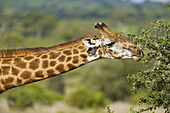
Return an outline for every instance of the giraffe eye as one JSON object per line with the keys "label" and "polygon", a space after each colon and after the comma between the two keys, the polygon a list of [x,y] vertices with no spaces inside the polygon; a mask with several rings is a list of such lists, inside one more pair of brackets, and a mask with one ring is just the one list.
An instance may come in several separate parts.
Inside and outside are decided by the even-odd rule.
{"label": "giraffe eye", "polygon": [[116,42],[112,42],[108,44],[105,44],[110,47],[114,45],[115,43]]}

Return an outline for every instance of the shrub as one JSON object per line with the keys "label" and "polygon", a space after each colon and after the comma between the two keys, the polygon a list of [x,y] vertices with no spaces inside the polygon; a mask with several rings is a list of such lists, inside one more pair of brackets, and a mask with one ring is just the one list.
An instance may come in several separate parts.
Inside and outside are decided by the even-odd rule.
{"label": "shrub", "polygon": [[48,79],[47,86],[47,88],[60,93],[64,94],[64,92],[65,86],[64,81],[62,74],[61,76],[56,76]]}
{"label": "shrub", "polygon": [[145,50],[145,56],[143,60],[144,63],[147,64],[151,62],[153,63],[153,67],[145,71],[141,71],[134,75],[127,77],[132,81],[133,89],[136,93],[137,89],[143,88],[146,90],[146,94],[142,97],[139,99],[139,103],[144,103],[149,105],[151,106],[145,109],[138,109],[140,110],[135,112],[141,112],[154,109],[160,107],[164,108],[166,113],[170,112],[170,85],[170,62],[169,64],[170,58],[170,23],[167,23],[162,20],[158,20],[156,23],[152,23],[151,26],[151,30],[142,29],[140,35],[136,35],[128,34],[129,37],[133,37],[135,42],[138,43],[139,47],[141,47],[141,49]]}
{"label": "shrub", "polygon": [[0,41],[1,49],[6,49],[6,48],[10,49],[16,47],[14,48],[19,48],[23,46],[24,44],[24,39],[22,37],[21,33],[17,32],[11,32],[6,34],[5,34],[0,37]]}
{"label": "shrub", "polygon": [[50,105],[57,101],[62,99],[62,95],[58,93],[54,92],[50,90],[48,90],[42,86],[38,85],[36,85],[35,83],[30,85],[25,86],[22,88],[18,88],[12,89],[7,92],[4,93],[4,95],[7,99],[10,106],[11,107],[17,109],[24,109],[28,107],[31,107],[35,104],[34,103],[38,102],[42,104],[49,105]]}
{"label": "shrub", "polygon": [[78,88],[66,98],[66,101],[69,105],[81,108],[94,107],[105,106],[107,102],[107,101],[103,96],[101,92],[93,92],[88,90],[84,88]]}

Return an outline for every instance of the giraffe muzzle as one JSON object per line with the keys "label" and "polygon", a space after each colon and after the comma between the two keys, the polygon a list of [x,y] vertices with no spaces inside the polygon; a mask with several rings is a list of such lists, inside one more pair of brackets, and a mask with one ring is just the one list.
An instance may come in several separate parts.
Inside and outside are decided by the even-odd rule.
{"label": "giraffe muzzle", "polygon": [[138,50],[138,55],[133,56],[132,58],[136,61],[140,61],[144,56],[144,54],[142,50]]}
{"label": "giraffe muzzle", "polygon": [[144,56],[144,52],[141,50],[139,50],[140,55],[141,53],[141,58],[145,57]]}

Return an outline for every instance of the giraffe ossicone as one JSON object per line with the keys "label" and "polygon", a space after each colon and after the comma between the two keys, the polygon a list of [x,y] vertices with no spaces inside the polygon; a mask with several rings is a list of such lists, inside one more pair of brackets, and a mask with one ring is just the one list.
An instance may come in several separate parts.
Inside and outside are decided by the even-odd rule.
{"label": "giraffe ossicone", "polygon": [[120,34],[111,32],[107,26],[103,23],[98,23],[94,25],[99,31],[99,35],[95,36],[86,36],[75,41],[70,42],[63,44],[46,48],[31,48],[11,50],[4,50],[0,51],[0,93],[12,88],[41,80],[72,70],[83,65],[92,61],[104,58],[113,59],[122,59],[131,58],[138,61],[143,57],[143,52],[137,49],[136,45],[135,45]]}

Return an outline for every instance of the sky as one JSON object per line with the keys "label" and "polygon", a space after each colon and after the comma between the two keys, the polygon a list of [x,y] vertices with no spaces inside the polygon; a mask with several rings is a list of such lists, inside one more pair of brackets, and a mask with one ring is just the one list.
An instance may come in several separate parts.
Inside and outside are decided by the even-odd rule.
{"label": "sky", "polygon": [[150,1],[159,2],[170,3],[170,0],[130,0],[136,3],[141,3],[145,1]]}

